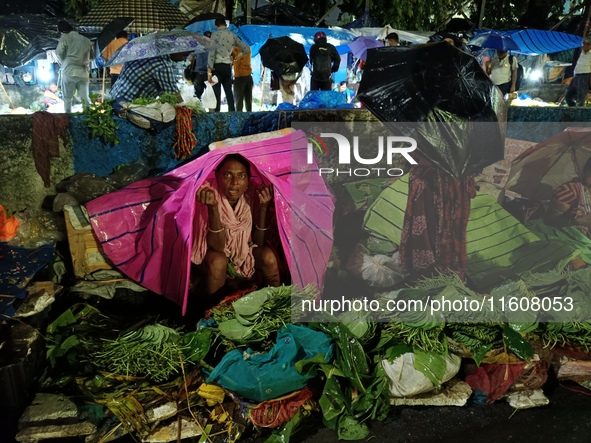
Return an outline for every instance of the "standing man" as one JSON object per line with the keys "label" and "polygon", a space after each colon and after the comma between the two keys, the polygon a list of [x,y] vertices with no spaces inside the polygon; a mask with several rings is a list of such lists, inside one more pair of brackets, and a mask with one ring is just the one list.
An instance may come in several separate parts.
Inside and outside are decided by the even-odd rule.
{"label": "standing man", "polygon": [[[235,111],[234,97],[232,90],[232,62],[230,57],[233,47],[236,46],[242,51],[237,55],[246,55],[250,56],[250,48],[237,36],[229,30],[227,28],[225,19],[219,18],[215,20],[216,31],[210,37],[221,46],[210,52],[208,58],[208,82],[212,84],[217,101],[215,111],[219,113],[221,105],[221,87],[223,86],[228,105],[228,109],[231,113]],[[213,76],[217,76],[218,82],[213,84]]]}
{"label": "standing man", "polygon": [[233,63],[234,77],[234,93],[237,111],[242,113],[243,107],[243,102],[246,112],[252,112],[252,93],[253,85],[251,61],[250,53],[246,54],[242,53],[238,47],[234,47],[231,54],[231,59]]}
{"label": "standing man", "polygon": [[67,21],[60,21],[58,24],[58,30],[61,34],[57,47],[56,53],[61,65],[62,88],[64,103],[64,113],[71,113],[72,102],[75,91],[78,90],[78,94],[81,100],[86,103],[90,103],[89,92],[89,64],[91,56],[91,43],[89,39],[77,33]]}
{"label": "standing man", "polygon": [[340,63],[340,57],[335,46],[327,42],[327,38],[324,32],[320,31],[315,34],[314,39],[315,43],[310,50],[310,61],[312,68],[311,90],[332,90],[332,73],[338,71]]}
{"label": "standing man", "polygon": [[576,64],[574,71],[574,76],[565,94],[565,99],[569,107],[570,106],[585,106],[587,95],[589,91],[589,84],[591,77],[591,38],[584,38],[583,43],[582,50]]}
{"label": "standing man", "polygon": [[509,93],[515,92],[516,86],[518,65],[516,57],[506,55],[508,51],[496,50],[496,56],[486,63],[486,72],[490,77],[492,82],[500,89],[503,96]]}
{"label": "standing man", "polygon": [[[123,30],[117,34],[116,39],[112,40],[104,49],[102,55],[105,61],[108,61],[111,57],[117,50],[128,42],[128,33]],[[114,65],[109,67],[109,70],[111,82],[111,88],[112,88],[120,74],[123,65]]]}

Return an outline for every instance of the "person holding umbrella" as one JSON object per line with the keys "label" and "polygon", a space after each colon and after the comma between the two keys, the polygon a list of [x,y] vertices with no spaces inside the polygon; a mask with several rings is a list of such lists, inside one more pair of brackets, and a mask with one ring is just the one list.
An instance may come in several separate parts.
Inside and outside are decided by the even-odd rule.
{"label": "person holding umbrella", "polygon": [[[102,55],[105,60],[108,60],[117,50],[128,42],[128,34],[124,29],[117,34],[115,39],[108,44],[103,51]],[[121,65],[114,65],[109,67],[109,71],[111,82],[111,89],[118,78],[120,73],[123,66]]]}
{"label": "person holding umbrella", "polygon": [[[228,105],[228,109],[231,113],[235,111],[235,106],[232,88],[232,65],[231,54],[234,46],[238,47],[241,52],[236,55],[236,58],[244,56],[250,56],[250,48],[236,35],[226,28],[226,20],[219,18],[215,22],[216,30],[211,37],[212,40],[220,45],[220,46],[209,53],[208,64],[208,82],[212,84],[217,99],[216,112],[220,112],[221,102],[221,89],[223,85]],[[218,82],[214,84],[213,76],[217,76]]]}
{"label": "person holding umbrella", "polygon": [[177,83],[172,62],[181,62],[185,60],[191,52],[187,52],[177,53],[142,59],[125,62],[120,75],[116,83],[111,87],[111,96],[117,102],[130,102],[137,98],[155,98],[164,93],[176,94],[178,102],[183,102]]}
{"label": "person holding umbrella", "polygon": [[569,107],[570,106],[585,106],[585,104],[589,90],[589,84],[591,77],[591,38],[585,38],[583,41],[582,50],[576,64],[574,71],[574,76],[565,94],[565,99]]}
{"label": "person holding umbrella", "polygon": [[131,40],[117,51],[118,52],[107,61],[106,66],[124,64],[119,78],[111,90],[111,95],[116,101],[116,106],[123,102],[129,102],[136,98],[155,98],[164,93],[176,94],[178,101],[182,101],[174,71],[173,62],[183,62],[193,52],[205,52],[217,47],[216,43],[199,34],[184,30],[171,30],[171,31],[151,33]]}

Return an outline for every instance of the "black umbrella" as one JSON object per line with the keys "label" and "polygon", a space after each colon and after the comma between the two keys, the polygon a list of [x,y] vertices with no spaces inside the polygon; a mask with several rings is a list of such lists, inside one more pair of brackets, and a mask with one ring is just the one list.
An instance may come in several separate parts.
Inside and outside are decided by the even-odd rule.
{"label": "black umbrella", "polygon": [[393,129],[417,140],[418,150],[430,161],[458,179],[480,171],[486,166],[504,157],[504,134],[506,118],[506,107],[500,92],[484,72],[475,58],[445,42],[407,47],[384,47],[369,51],[358,93],[359,99],[375,116]]}
{"label": "black umbrella", "polygon": [[203,21],[212,20],[216,20],[220,19],[222,20],[226,20],[226,18],[223,14],[219,13],[211,12],[213,13],[206,13],[198,15],[192,18],[187,24],[188,25],[198,22]]}
{"label": "black umbrella", "polygon": [[287,36],[275,38],[269,38],[261,48],[259,52],[263,66],[267,67],[275,72],[279,75],[290,74],[294,74],[301,71],[308,61],[308,57],[303,45],[288,37]]}
{"label": "black umbrella", "polygon": [[126,17],[121,17],[113,19],[108,25],[106,25],[103,29],[97,39],[97,43],[99,48],[99,53],[101,53],[112,40],[116,38],[117,34],[126,28],[131,23],[134,21],[134,18]]}

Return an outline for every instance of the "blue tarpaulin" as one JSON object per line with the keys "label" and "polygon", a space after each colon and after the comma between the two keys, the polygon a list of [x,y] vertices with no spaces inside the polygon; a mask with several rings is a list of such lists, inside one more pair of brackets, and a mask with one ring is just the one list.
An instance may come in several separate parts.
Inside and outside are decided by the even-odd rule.
{"label": "blue tarpaulin", "polygon": [[308,53],[314,42],[314,35],[320,31],[324,32],[327,36],[327,41],[333,45],[338,46],[349,42],[356,38],[356,35],[350,31],[339,28],[324,28],[272,25],[242,25],[234,32],[244,40],[251,48],[253,56],[257,54],[261,46],[265,43],[268,38],[275,38],[285,36],[289,37],[298,42],[303,44]]}
{"label": "blue tarpaulin", "polygon": [[[538,30],[530,29],[514,30],[501,32],[499,31],[493,31],[496,33],[510,35],[520,48],[510,52],[515,54],[532,55],[552,54],[580,47],[582,44],[582,37],[571,34],[553,31]],[[476,33],[475,38],[486,33],[491,32],[490,30],[481,30]]]}
{"label": "blue tarpaulin", "polygon": [[556,53],[580,47],[582,44],[582,37],[571,34],[553,31],[535,30],[531,29],[508,31],[508,33],[520,47],[520,53],[526,55],[536,55]]}
{"label": "blue tarpaulin", "polygon": [[0,316],[12,317],[16,310],[13,304],[14,300],[23,299],[26,295],[26,287],[37,272],[51,262],[55,248],[53,244],[46,244],[33,249],[27,249],[23,247],[10,245],[6,242],[0,242],[0,295]]}

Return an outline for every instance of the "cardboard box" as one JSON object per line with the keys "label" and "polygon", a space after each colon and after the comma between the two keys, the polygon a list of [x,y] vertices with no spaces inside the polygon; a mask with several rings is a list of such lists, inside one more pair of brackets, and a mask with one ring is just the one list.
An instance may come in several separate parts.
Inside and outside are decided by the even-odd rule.
{"label": "cardboard box", "polygon": [[84,218],[87,215],[79,208],[73,207],[72,209],[64,211],[67,235],[71,256],[76,277],[84,279],[88,275],[99,270],[110,270],[114,269],[113,265],[104,254],[101,246],[98,242],[88,220]]}

